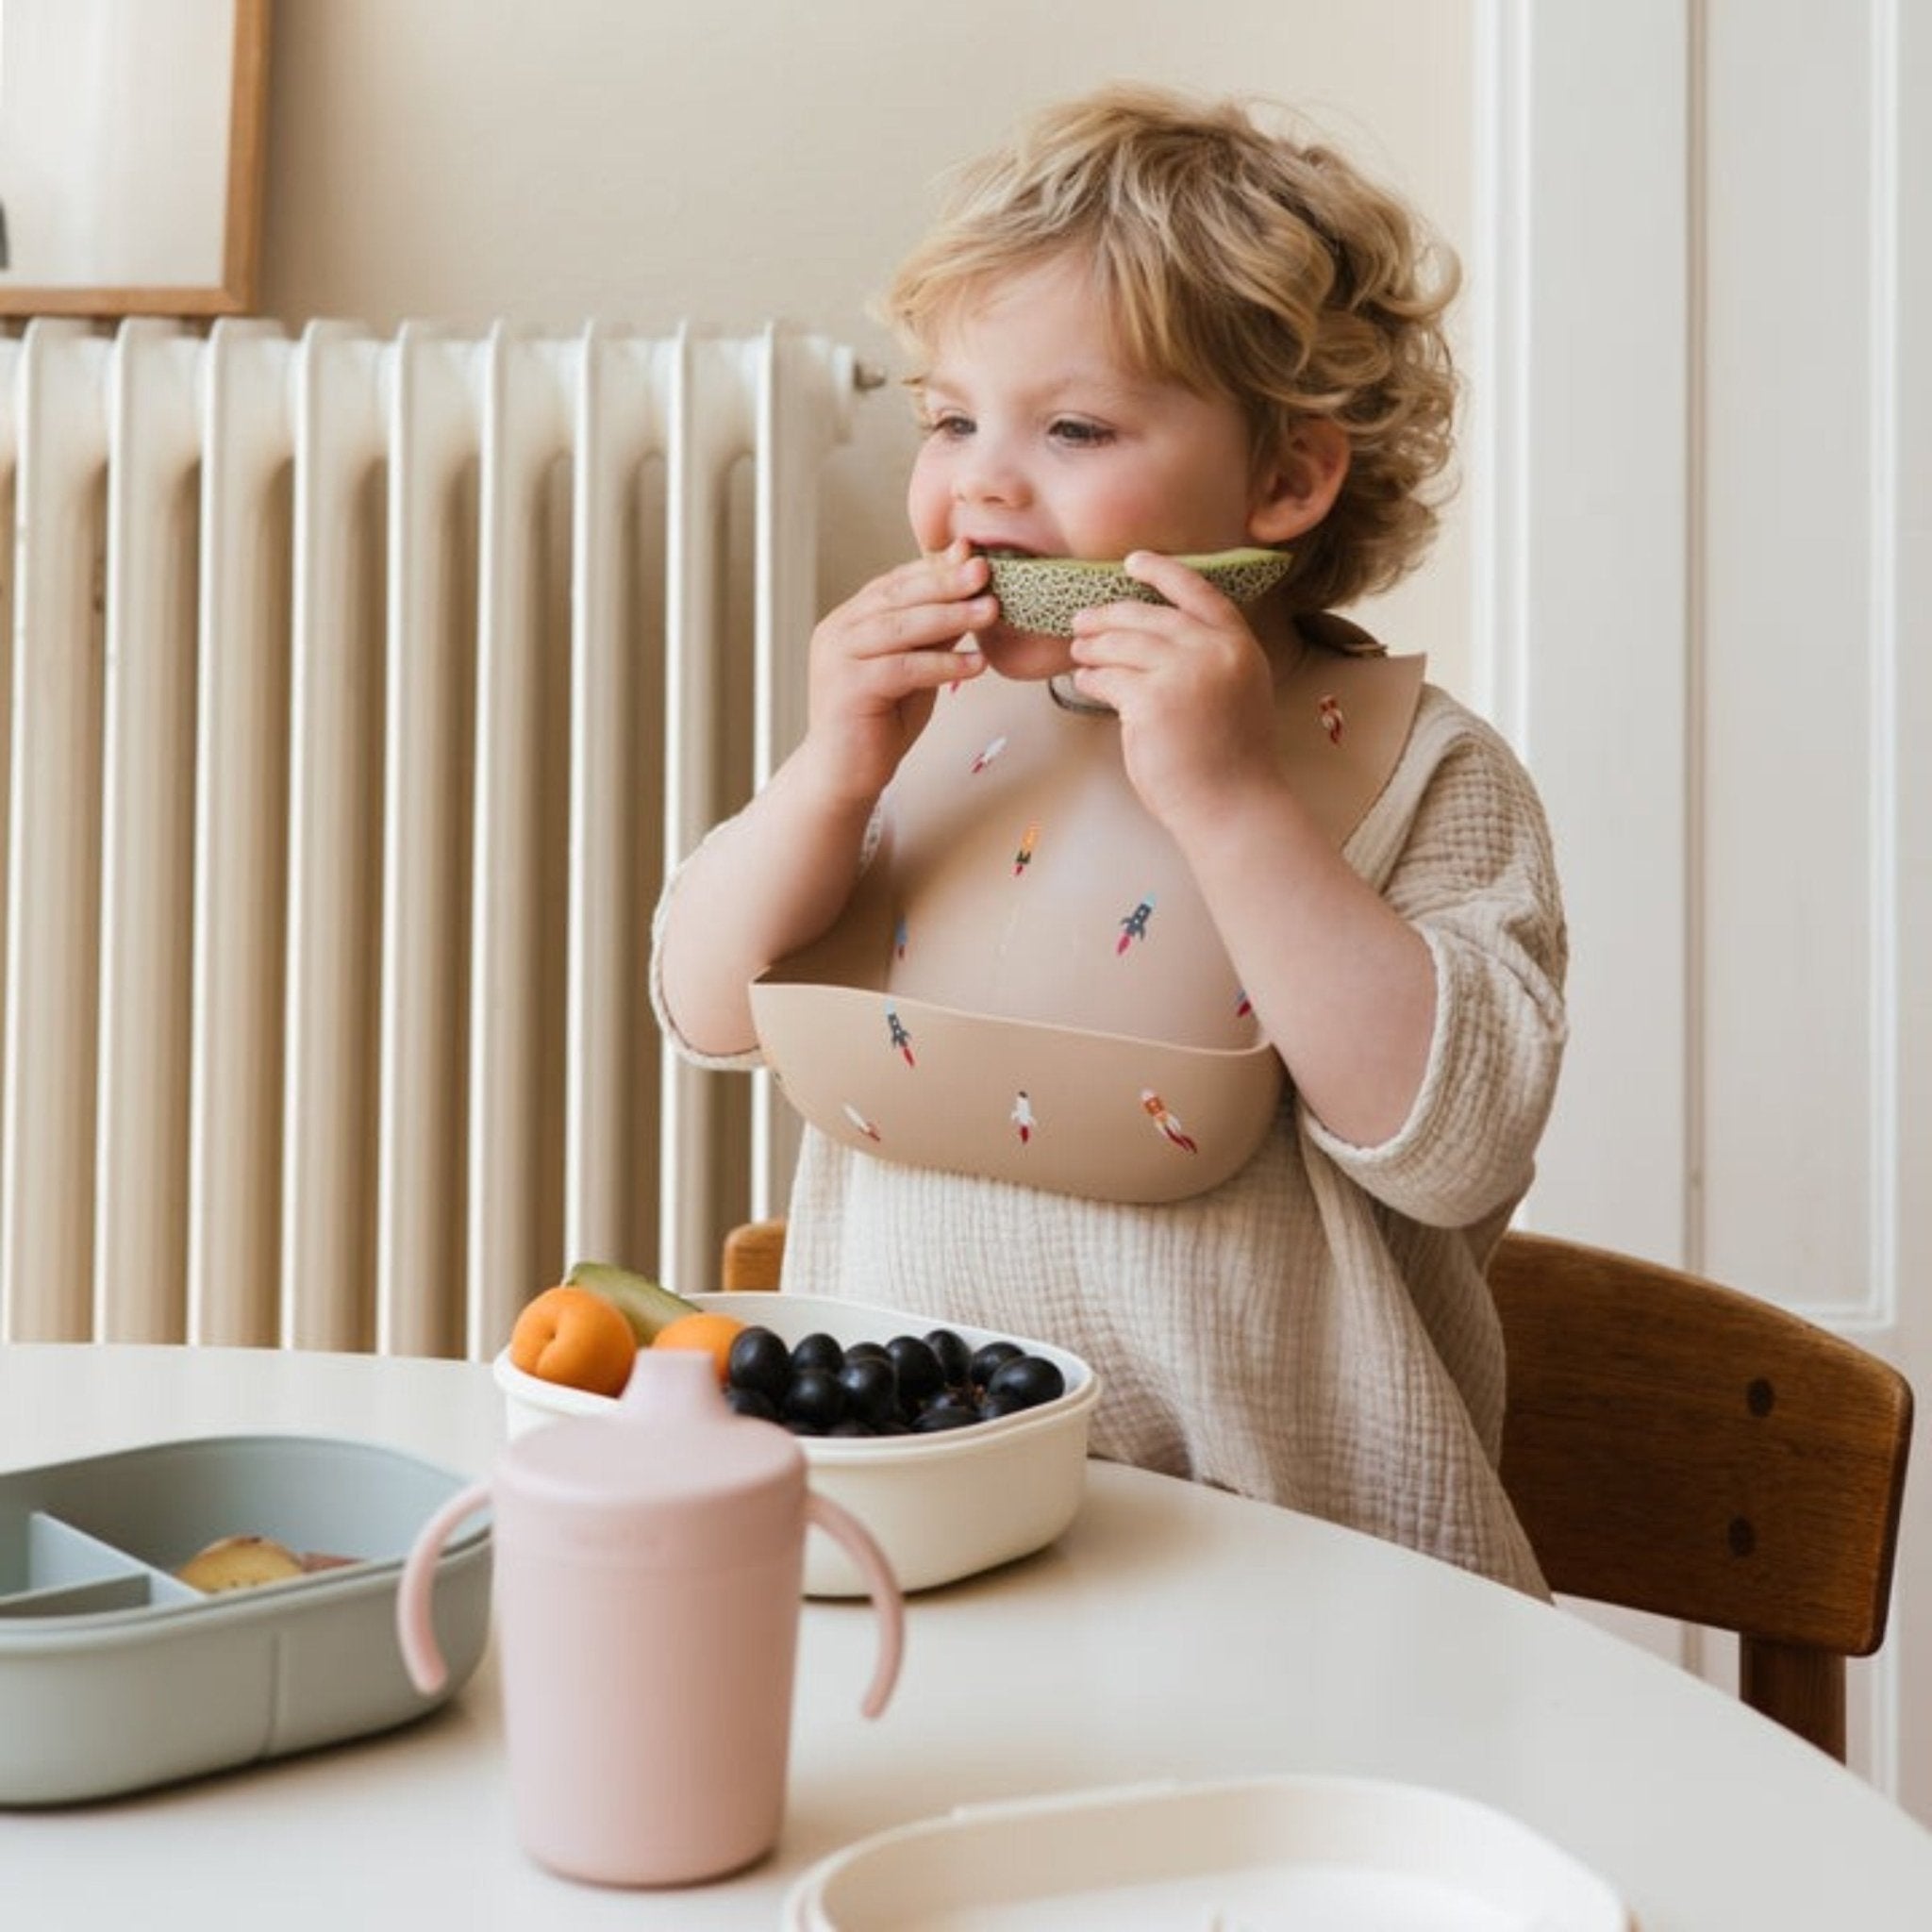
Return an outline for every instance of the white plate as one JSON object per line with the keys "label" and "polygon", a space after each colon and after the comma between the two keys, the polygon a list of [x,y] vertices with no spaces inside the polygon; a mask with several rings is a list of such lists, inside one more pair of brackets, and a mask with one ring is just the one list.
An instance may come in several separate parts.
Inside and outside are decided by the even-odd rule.
{"label": "white plate", "polygon": [[1507,1814],[1449,1791],[1374,1780],[1285,1776],[1251,1780],[1087,1792],[972,1808],[883,1833],[824,1858],[800,1880],[787,1899],[785,1932],[1632,1932],[1628,1910],[1599,1875]]}

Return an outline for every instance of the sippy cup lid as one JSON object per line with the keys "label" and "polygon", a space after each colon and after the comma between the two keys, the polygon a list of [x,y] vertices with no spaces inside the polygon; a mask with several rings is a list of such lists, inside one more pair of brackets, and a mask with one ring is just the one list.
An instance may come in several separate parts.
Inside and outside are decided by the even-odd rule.
{"label": "sippy cup lid", "polygon": [[807,1481],[804,1453],[789,1432],[770,1423],[737,1415],[726,1406],[710,1354],[691,1349],[641,1350],[627,1387],[614,1408],[601,1415],[570,1418],[524,1433],[508,1446],[498,1472],[499,1506],[512,1502],[527,1535],[579,1556],[608,1552],[625,1562],[653,1567],[727,1567],[772,1559],[802,1546]]}

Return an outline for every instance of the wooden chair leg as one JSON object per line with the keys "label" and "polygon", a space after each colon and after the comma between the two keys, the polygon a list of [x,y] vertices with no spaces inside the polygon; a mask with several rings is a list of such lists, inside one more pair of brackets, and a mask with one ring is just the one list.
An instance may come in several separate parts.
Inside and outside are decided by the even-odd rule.
{"label": "wooden chair leg", "polygon": [[1745,1639],[1740,1642],[1740,1693],[1747,1705],[1789,1727],[1843,1763],[1847,1753],[1845,1667],[1842,1657],[1809,1647]]}

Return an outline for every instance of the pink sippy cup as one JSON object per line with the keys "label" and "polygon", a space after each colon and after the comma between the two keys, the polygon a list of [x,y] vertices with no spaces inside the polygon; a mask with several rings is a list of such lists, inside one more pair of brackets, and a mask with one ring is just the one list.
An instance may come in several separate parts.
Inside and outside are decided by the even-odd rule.
{"label": "pink sippy cup", "polygon": [[493,1507],[492,1575],[512,1806],[523,1848],[541,1864],[571,1877],[619,1886],[681,1885],[721,1875],[753,1862],[774,1845],[783,1820],[806,1524],[816,1523],[844,1544],[868,1585],[881,1623],[877,1665],[861,1710],[876,1717],[895,1684],[903,1640],[903,1598],[877,1544],[848,1511],[808,1491],[804,1452],[783,1429],[730,1412],[707,1352],[644,1349],[615,1411],[543,1425],[509,1442],[490,1479],[455,1495],[421,1530],[401,1574],[396,1623],[407,1669],[426,1694],[446,1676],[430,1621],[430,1591],[438,1551],[458,1524],[485,1503]]}

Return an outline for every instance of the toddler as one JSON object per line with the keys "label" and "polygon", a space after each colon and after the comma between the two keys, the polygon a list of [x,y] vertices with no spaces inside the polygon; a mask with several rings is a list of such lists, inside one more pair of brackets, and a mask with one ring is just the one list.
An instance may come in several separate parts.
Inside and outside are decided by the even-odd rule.
{"label": "toddler", "polygon": [[[1271,131],[1243,107],[1114,88],[1047,112],[962,177],[941,222],[892,282],[887,309],[912,351],[923,436],[907,498],[919,556],[865,586],[813,632],[805,737],[747,808],[712,832],[666,887],[653,948],[653,1000],[675,1049],[704,1065],[769,1064],[808,1124],[789,1208],[785,1286],[1052,1340],[1091,1360],[1103,1380],[1094,1452],[1324,1515],[1539,1592],[1541,1577],[1496,1476],[1505,1365],[1484,1265],[1530,1179],[1564,1041],[1565,932],[1545,819],[1528,776],[1494,731],[1335,611],[1415,565],[1435,526],[1431,492],[1448,461],[1456,383],[1441,325],[1455,275],[1407,210],[1328,149]],[[1072,617],[1070,636],[1007,623],[992,581],[1052,570],[1046,558],[1120,561],[1130,582]],[[1273,587],[1230,594],[1207,558],[1260,548],[1286,558]]]}

